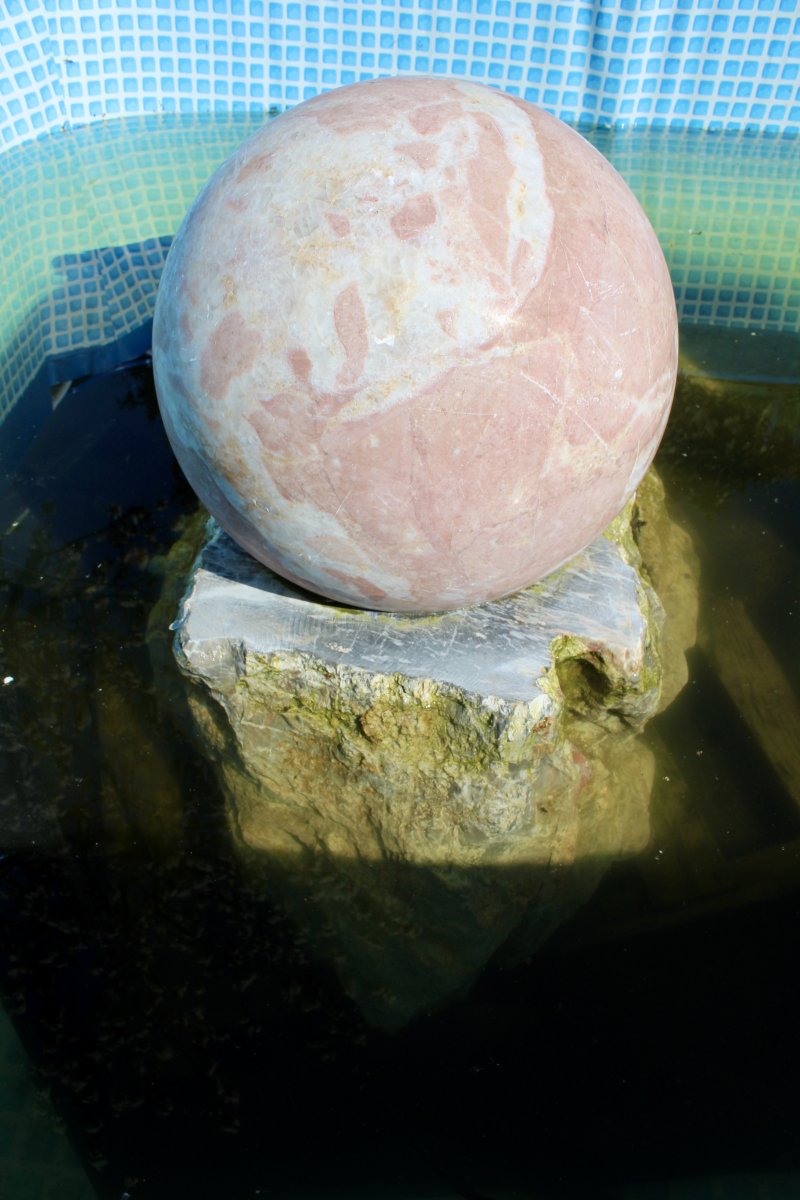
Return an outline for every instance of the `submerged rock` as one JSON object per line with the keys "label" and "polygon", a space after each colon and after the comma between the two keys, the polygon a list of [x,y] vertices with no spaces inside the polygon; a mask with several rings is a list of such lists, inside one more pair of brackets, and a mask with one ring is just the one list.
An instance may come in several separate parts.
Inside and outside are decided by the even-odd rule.
{"label": "submerged rock", "polygon": [[[256,878],[282,897],[311,935],[317,950],[334,961],[344,986],[372,1022],[392,1027],[467,985],[503,943],[529,954],[588,897],[610,861],[640,850],[647,841],[652,759],[636,734],[660,706],[664,612],[643,567],[631,524],[663,522],[656,547],[680,546],[680,532],[666,519],[660,485],[650,476],[636,501],[571,564],[533,588],[476,608],[432,617],[410,617],[336,607],[302,592],[247,556],[211,521],[192,567],[175,637],[175,656],[190,685],[188,695],[195,731],[222,781],[232,835]],[[692,642],[691,604],[678,641]]]}

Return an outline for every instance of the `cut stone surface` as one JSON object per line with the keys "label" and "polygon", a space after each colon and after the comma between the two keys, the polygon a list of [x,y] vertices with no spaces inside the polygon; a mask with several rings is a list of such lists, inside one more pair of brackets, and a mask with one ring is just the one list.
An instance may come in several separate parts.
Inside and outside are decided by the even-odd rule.
{"label": "cut stone surface", "polygon": [[601,536],[565,568],[544,583],[501,600],[459,612],[426,617],[398,616],[325,604],[289,584],[249,557],[217,526],[211,524],[208,541],[193,569],[192,586],[178,629],[180,647],[190,669],[201,663],[206,685],[221,692],[258,658],[290,653],[333,666],[341,677],[361,678],[353,672],[432,680],[466,693],[499,700],[498,712],[511,705],[526,704],[533,721],[552,720],[560,704],[551,676],[554,642],[571,657],[596,647],[609,671],[624,684],[619,713],[642,721],[652,712],[660,679],[651,651],[655,631],[647,625],[653,598],[645,596],[636,568],[626,561],[621,545]]}
{"label": "cut stone surface", "polygon": [[[561,571],[533,589],[465,612],[414,618],[340,608],[317,601],[256,563],[212,523],[189,574],[189,586],[176,626],[175,649],[180,667],[193,683],[188,692],[196,733],[221,777],[232,833],[253,874],[287,902],[370,1020],[391,1027],[466,985],[504,942],[528,954],[588,896],[610,861],[641,849],[647,838],[652,758],[635,734],[659,707],[663,610],[645,575],[632,533],[630,505],[610,529]],[[650,497],[646,527],[659,528],[658,544],[674,558],[682,536],[665,515],[660,485],[649,475],[635,511]],[[670,653],[682,660],[682,646],[692,640],[691,606]]]}
{"label": "cut stone surface", "polygon": [[164,422],[178,460],[201,499],[238,543],[277,573],[335,601],[389,611],[425,612],[458,609],[511,593],[542,578],[587,545],[622,510],[651,462],[666,424],[677,368],[677,322],[670,276],[655,234],[632,192],[606,160],[578,134],[550,115],[501,91],[464,81],[417,77],[372,80],[315,97],[268,123],[221,167],[198,198],[172,245],[160,286],[152,336],[155,376]]}

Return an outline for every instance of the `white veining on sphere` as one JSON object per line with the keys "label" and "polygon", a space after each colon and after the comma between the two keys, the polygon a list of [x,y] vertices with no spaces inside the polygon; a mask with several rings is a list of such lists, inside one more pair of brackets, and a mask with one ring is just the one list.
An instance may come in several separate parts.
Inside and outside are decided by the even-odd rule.
{"label": "white veining on sphere", "polygon": [[[291,371],[280,362],[280,351],[303,346],[311,357],[310,383],[323,393],[340,390],[347,361],[333,321],[336,301],[348,288],[356,287],[363,305],[368,343],[357,395],[343,405],[336,419],[348,419],[363,411],[377,412],[423,386],[451,363],[471,354],[500,331],[541,276],[553,223],[535,132],[525,115],[487,89],[457,84],[462,113],[444,126],[435,139],[436,163],[424,169],[396,147],[431,144],[413,127],[414,110],[393,124],[389,140],[385,125],[348,140],[332,137],[330,128],[308,123],[303,143],[303,164],[299,179],[278,172],[259,196],[259,210],[247,227],[247,238],[264,245],[268,276],[257,304],[278,309],[287,322],[269,365],[269,389],[276,393],[295,384]],[[490,261],[467,227],[454,220],[468,205],[470,189],[467,174],[481,154],[476,116],[491,119],[514,170],[505,202],[514,233],[492,275]],[[420,226],[418,235],[398,239],[392,227],[405,210],[427,206],[433,222]],[[281,154],[295,133],[287,119],[274,125],[275,154]],[[523,240],[532,247],[523,279],[513,280],[514,259]],[[340,237],[325,219],[326,213],[347,221],[348,232]],[[436,315],[453,313],[450,333]],[[305,196],[301,215],[296,212],[298,189]],[[250,160],[246,150],[238,161],[244,169]]]}
{"label": "white veining on sphere", "polygon": [[377,80],[317,97],[270,123],[227,161],[200,196],[176,239],[162,279],[154,326],[154,364],[165,423],[181,464],[201,497],[241,545],[272,569],[339,602],[409,612],[459,608],[516,591],[570,559],[619,512],[653,456],[665,424],[676,371],[675,308],[663,253],[635,198],[610,165],[579,136],[534,107],[477,84],[419,77]]}

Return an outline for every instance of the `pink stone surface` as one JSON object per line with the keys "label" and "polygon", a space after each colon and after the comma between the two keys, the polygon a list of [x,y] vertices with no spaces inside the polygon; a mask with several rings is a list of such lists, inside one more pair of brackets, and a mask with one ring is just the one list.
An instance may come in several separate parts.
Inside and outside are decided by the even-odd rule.
{"label": "pink stone surface", "polygon": [[667,420],[677,369],[677,320],[669,274],[655,234],[628,186],[600,154],[559,120],[502,92],[465,82],[412,76],[357,84],[313,98],[264,126],[218,170],[192,207],[170,252],[158,296],[153,339],[156,384],[165,425],[179,462],[201,499],[236,541],[274,571],[339,603],[422,613],[467,606],[511,593],[542,578],[587,545],[626,504],[655,454]]}

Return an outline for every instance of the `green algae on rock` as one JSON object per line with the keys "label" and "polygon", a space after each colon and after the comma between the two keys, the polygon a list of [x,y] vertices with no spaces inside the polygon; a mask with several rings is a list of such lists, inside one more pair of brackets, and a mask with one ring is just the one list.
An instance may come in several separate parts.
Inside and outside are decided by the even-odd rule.
{"label": "green algae on rock", "polygon": [[175,635],[175,655],[186,680],[194,730],[221,778],[232,836],[254,880],[277,892],[310,932],[317,949],[334,962],[344,985],[371,1021],[391,1028],[463,987],[505,942],[530,952],[587,898],[611,861],[640,850],[647,841],[652,759],[636,734],[659,708],[663,675],[662,646],[678,657],[694,639],[690,620],[665,642],[663,609],[641,555],[636,532],[658,525],[654,549],[685,545],[686,538],[666,517],[661,486],[652,480],[609,530],[551,578],[509,598],[459,612],[419,618],[340,608],[311,597],[250,559],[212,522],[191,569]]}

